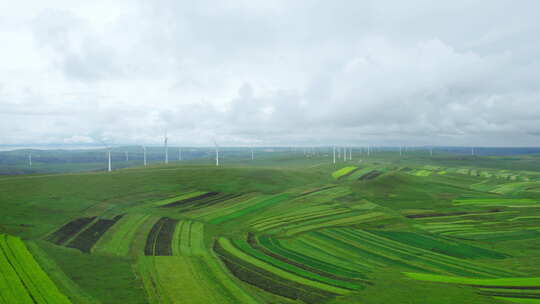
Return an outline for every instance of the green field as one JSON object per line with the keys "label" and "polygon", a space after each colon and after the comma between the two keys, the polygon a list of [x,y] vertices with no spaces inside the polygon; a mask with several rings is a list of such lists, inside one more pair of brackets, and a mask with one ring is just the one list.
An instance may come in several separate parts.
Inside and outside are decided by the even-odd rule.
{"label": "green field", "polygon": [[366,155],[354,155],[354,160],[333,164],[330,152],[307,156],[284,149],[262,155],[251,163],[237,151],[218,168],[201,159],[142,168],[135,166],[110,172],[74,172],[75,163],[70,170],[48,167],[46,172],[67,172],[55,174],[0,175],[0,303],[295,303],[539,303],[540,297],[540,168],[534,156],[506,157],[458,157],[442,153],[432,157],[421,151],[408,152],[401,157],[396,152],[384,151]]}

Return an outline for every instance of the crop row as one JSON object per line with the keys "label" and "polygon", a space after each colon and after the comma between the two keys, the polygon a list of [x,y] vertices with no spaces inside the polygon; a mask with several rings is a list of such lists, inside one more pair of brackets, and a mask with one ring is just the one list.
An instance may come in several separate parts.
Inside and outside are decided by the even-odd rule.
{"label": "crop row", "polygon": [[171,303],[182,303],[187,302],[196,304],[215,303],[233,304],[240,303],[255,303],[255,301],[233,282],[230,279],[223,271],[216,260],[207,257],[169,256],[141,256],[138,260],[136,268],[142,279],[144,287],[148,295],[149,302],[153,304]]}
{"label": "crop row", "polygon": [[19,303],[23,304],[30,303],[45,304],[49,303],[62,304],[71,303],[69,299],[59,291],[56,286],[42,269],[27,249],[23,242],[18,238],[11,236],[0,234],[0,303],[5,304]]}
{"label": "crop row", "polygon": [[146,222],[150,220],[151,215],[139,214],[128,214],[124,216],[102,236],[94,246],[92,250],[93,253],[124,256],[127,256],[132,248],[132,244],[137,235],[139,228]]}
{"label": "crop row", "polygon": [[78,249],[89,254],[93,247],[105,232],[121,219],[123,215],[119,215],[111,219],[106,219],[94,217],[78,218],[67,223],[51,234],[45,239],[56,244]]}
{"label": "crop row", "polygon": [[409,277],[417,280],[434,282],[452,284],[466,285],[478,288],[479,294],[517,303],[537,303],[540,298],[540,277],[510,277],[491,279],[477,279],[473,278],[449,276],[418,273],[404,273]]}
{"label": "crop row", "polygon": [[252,213],[260,211],[271,206],[282,202],[289,199],[289,194],[284,193],[267,198],[263,200],[258,200],[246,207],[221,216],[215,218],[210,221],[210,223],[215,224],[219,224],[225,222],[245,216]]}
{"label": "crop row", "polygon": [[123,215],[119,215],[111,219],[99,219],[95,222],[89,227],[76,236],[71,242],[67,244],[67,247],[76,248],[83,252],[90,253],[92,248],[104,233],[116,223]]}
{"label": "crop row", "polygon": [[186,220],[184,220],[177,223],[172,240],[172,251],[173,255],[201,255],[205,253],[204,238],[204,225],[202,222],[198,222]]}
{"label": "crop row", "polygon": [[163,217],[155,223],[149,233],[147,237],[146,242],[144,253],[147,256],[169,256],[173,254],[172,243],[173,235],[175,231],[176,225],[178,221],[174,219]]}
{"label": "crop row", "polygon": [[338,179],[345,177],[353,173],[354,171],[358,169],[358,167],[352,166],[349,166],[342,168],[333,172],[332,175],[333,178]]}
{"label": "crop row", "polygon": [[[324,239],[337,247],[345,248],[361,257],[374,260],[385,265],[392,265],[408,269],[414,269],[421,272],[447,273],[464,276],[473,277],[493,277],[509,275],[512,273],[484,265],[481,265],[434,251],[425,249],[426,244],[421,244],[417,248],[413,244],[409,245],[403,240],[397,241],[365,231],[354,229],[331,229],[321,232],[313,232],[316,236]],[[440,249],[445,248],[444,244],[438,244]]]}
{"label": "crop row", "polygon": [[214,242],[213,249],[232,274],[242,281],[262,289],[268,292],[288,298],[301,300],[307,303],[318,303],[337,295],[348,293],[348,290],[313,281],[286,271],[264,262],[242,251],[226,238],[221,238]]}

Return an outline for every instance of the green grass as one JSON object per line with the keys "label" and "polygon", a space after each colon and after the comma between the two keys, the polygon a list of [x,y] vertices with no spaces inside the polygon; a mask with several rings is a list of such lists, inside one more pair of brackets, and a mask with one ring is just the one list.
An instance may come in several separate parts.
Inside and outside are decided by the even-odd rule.
{"label": "green grass", "polygon": [[[500,157],[471,157],[440,153],[431,157],[424,151],[409,151],[400,157],[395,152],[379,151],[369,157],[356,155],[354,165],[335,167],[328,154],[309,157],[290,151],[261,153],[254,162],[238,154],[217,168],[199,161],[117,170],[109,174],[104,172],[43,175],[0,176],[0,201],[2,205],[0,232],[24,239],[32,256],[53,285],[47,291],[57,291],[73,303],[165,303],[182,302],[205,303],[414,303],[426,299],[431,303],[501,303],[529,300],[537,291],[480,287],[479,283],[501,284],[507,280],[523,284],[540,277],[540,223],[540,186],[540,156]],[[65,224],[77,218],[88,218],[109,219],[121,214],[122,218],[102,235],[89,254],[65,247],[77,234],[58,247],[48,237]],[[145,248],[150,231],[158,219],[171,218],[170,234],[164,233],[160,246],[171,247],[170,256],[145,256]],[[21,304],[29,300],[27,289],[15,284],[14,272],[1,271],[0,286],[10,285],[10,292],[1,292],[1,297],[20,297]],[[220,192],[216,198],[190,203],[189,207],[162,208],[168,204],[208,192]],[[370,172],[382,172],[376,179],[359,179]],[[21,261],[20,256],[11,254],[8,258]],[[29,267],[32,262],[24,262],[20,267]],[[459,279],[462,283],[445,282]],[[417,274],[410,277],[403,272]]]}
{"label": "green grass", "polygon": [[230,221],[237,218],[242,217],[254,212],[259,211],[270,206],[284,201],[289,198],[289,194],[280,194],[264,200],[255,203],[245,208],[241,209],[220,217],[214,219],[209,222],[215,224],[219,224],[228,221]]}
{"label": "green grass", "polygon": [[540,206],[540,200],[535,199],[521,198],[499,198],[495,199],[459,199],[452,201],[456,205],[478,205],[483,206],[481,205],[488,206]]}
{"label": "green grass", "polygon": [[540,277],[533,277],[531,278],[527,277],[505,278],[485,279],[481,279],[460,277],[456,277],[439,275],[416,273],[408,273],[408,272],[404,274],[414,279],[435,282],[479,286],[502,287],[540,287]]}
{"label": "green grass", "polygon": [[0,302],[8,304],[15,303],[35,303],[44,304],[51,303],[66,304],[71,302],[65,295],[61,293],[53,282],[39,265],[20,239],[9,235],[0,234]]}
{"label": "green grass", "polygon": [[336,179],[339,179],[350,174],[356,170],[358,169],[358,167],[352,166],[348,166],[335,171],[332,173],[332,177]]}

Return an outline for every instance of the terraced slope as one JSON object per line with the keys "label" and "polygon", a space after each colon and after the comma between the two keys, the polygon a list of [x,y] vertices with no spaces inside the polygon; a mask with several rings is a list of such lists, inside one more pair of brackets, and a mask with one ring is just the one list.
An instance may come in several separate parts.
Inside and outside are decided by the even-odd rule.
{"label": "terraced slope", "polygon": [[47,304],[50,303],[67,304],[71,302],[65,295],[61,293],[55,285],[34,259],[22,241],[18,238],[0,233],[0,303],[7,304],[22,303],[20,304],[31,303]]}

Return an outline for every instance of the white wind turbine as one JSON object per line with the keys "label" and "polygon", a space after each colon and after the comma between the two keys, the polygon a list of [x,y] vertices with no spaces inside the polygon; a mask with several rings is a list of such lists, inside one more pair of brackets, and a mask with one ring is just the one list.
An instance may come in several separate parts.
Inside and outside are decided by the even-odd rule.
{"label": "white wind turbine", "polygon": [[352,149],[354,148],[350,147],[349,150],[349,159],[351,162],[352,158]]}
{"label": "white wind turbine", "polygon": [[112,171],[111,160],[111,147],[106,144],[106,143],[102,140],[99,141],[104,145],[107,150],[108,160],[108,170],[106,171],[110,172]]}
{"label": "white wind turbine", "polygon": [[167,132],[165,132],[164,139],[165,158],[165,164],[168,164],[169,163],[168,156],[168,141]]}
{"label": "white wind turbine", "polygon": [[29,167],[32,168],[32,155],[33,154],[29,153],[28,158],[29,163]]}
{"label": "white wind turbine", "polygon": [[335,165],[336,161],[336,148],[337,147],[333,146],[333,162]]}
{"label": "white wind turbine", "polygon": [[147,167],[147,157],[146,150],[146,146],[142,146],[143,150],[143,161],[144,167]]}
{"label": "white wind turbine", "polygon": [[178,149],[178,154],[179,152],[178,156],[178,160],[181,161],[182,161],[182,149],[180,146]]}
{"label": "white wind turbine", "polygon": [[214,139],[215,149],[215,156],[216,166],[219,166],[219,147],[216,141]]}

